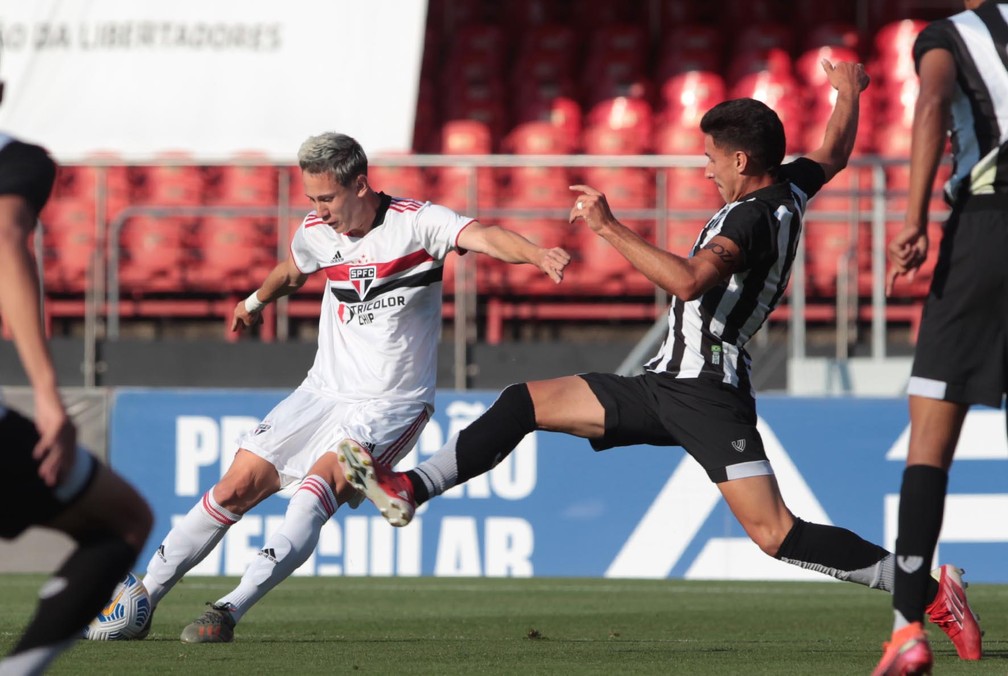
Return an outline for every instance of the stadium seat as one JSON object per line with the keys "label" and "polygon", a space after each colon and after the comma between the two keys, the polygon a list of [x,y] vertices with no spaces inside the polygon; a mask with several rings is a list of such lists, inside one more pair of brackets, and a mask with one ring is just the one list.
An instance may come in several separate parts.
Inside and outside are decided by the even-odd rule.
{"label": "stadium seat", "polygon": [[469,119],[448,120],[442,127],[442,135],[441,152],[448,155],[471,154],[489,154],[492,150],[492,137],[489,125],[481,121]]}
{"label": "stadium seat", "polygon": [[605,125],[593,125],[584,130],[582,138],[582,146],[587,154],[601,154],[632,155],[647,152],[651,140],[633,129],[615,129]]}
{"label": "stadium seat", "polygon": [[705,177],[703,168],[674,168],[668,170],[667,180],[666,201],[667,207],[670,211],[685,210],[693,210],[709,212],[718,209],[724,204],[724,200],[718,192],[716,184],[711,180]]}
{"label": "stadium seat", "polygon": [[[807,24],[811,29],[806,33],[801,45],[805,50],[817,49],[823,47],[831,47],[845,49],[858,53],[860,45],[858,32],[856,26],[853,22],[834,21],[830,22],[818,21]],[[813,0],[817,6],[824,4],[819,0]]]}
{"label": "stadium seat", "polygon": [[374,189],[396,197],[406,197],[422,201],[426,201],[428,191],[424,174],[420,167],[407,166],[371,165],[368,169],[369,182]]}
{"label": "stadium seat", "polygon": [[[664,155],[703,155],[705,151],[704,144],[704,136],[699,126],[699,116],[694,120],[684,121],[674,117],[666,121],[664,118],[655,131],[653,141],[654,152]],[[702,173],[702,169],[696,170]]]}
{"label": "stadium seat", "polygon": [[569,209],[573,195],[569,188],[572,183],[568,170],[564,167],[537,166],[509,168],[508,199],[506,206],[517,209],[540,208]]}
{"label": "stadium seat", "polygon": [[[168,206],[183,205],[193,206],[201,204],[204,199],[204,173],[201,167],[181,164],[163,164],[135,168],[138,179],[137,200],[143,204]],[[166,158],[174,163],[179,158]]]}
{"label": "stadium seat", "polygon": [[772,79],[784,82],[793,82],[793,75],[794,71],[791,57],[788,51],[779,47],[760,48],[734,52],[729,62],[726,79],[734,87],[738,86],[740,81],[748,76],[757,75],[767,75]]}
{"label": "stadium seat", "polygon": [[764,21],[755,23],[747,23],[740,31],[733,43],[734,52],[741,53],[753,52],[757,53],[767,50],[781,49],[788,54],[793,48],[792,27],[776,21]]}
{"label": "stadium seat", "polygon": [[45,288],[49,291],[77,294],[81,294],[86,290],[88,272],[95,248],[95,203],[89,199],[51,199],[41,214],[43,238],[43,271]]}
{"label": "stadium seat", "polygon": [[258,286],[275,262],[275,247],[273,238],[268,235],[270,228],[268,219],[208,217],[199,221],[196,226],[194,239],[200,263],[189,277],[191,283],[201,289],[225,292],[238,291]]}
{"label": "stadium seat", "polygon": [[569,154],[574,148],[568,133],[560,127],[547,121],[529,121],[518,125],[503,139],[502,148],[504,152],[523,155],[533,154],[537,155],[546,154]]}
{"label": "stadium seat", "polygon": [[674,124],[693,129],[698,129],[700,119],[710,108],[726,99],[726,88],[723,78],[717,73],[709,71],[687,71],[672,76],[662,82],[660,88],[661,104],[659,115],[663,124]]}
{"label": "stadium seat", "polygon": [[885,83],[898,82],[917,78],[912,53],[912,48],[917,36],[927,23],[923,21],[905,19],[885,24],[875,34],[874,43],[875,49],[881,68],[880,73]]}
{"label": "stadium seat", "polygon": [[851,227],[847,222],[831,221],[807,222],[803,235],[805,239],[806,282],[809,293],[824,298],[835,298],[837,293],[837,279],[845,257],[852,253],[857,257],[851,235]]}
{"label": "stadium seat", "polygon": [[128,219],[125,223],[119,236],[120,262],[118,273],[121,292],[134,295],[156,292],[170,292],[177,293],[185,290],[186,273],[192,268],[188,247],[191,233],[190,223],[181,218],[155,218],[142,216]]}
{"label": "stadium seat", "polygon": [[585,167],[583,171],[584,179],[587,184],[605,193],[609,204],[615,214],[630,209],[654,209],[654,173],[646,169],[615,167]]}
{"label": "stadium seat", "polygon": [[594,127],[605,127],[616,130],[626,130],[647,139],[651,136],[652,124],[652,112],[650,104],[645,99],[628,97],[619,97],[603,100],[596,104],[588,111],[587,120],[588,125]]}
{"label": "stadium seat", "polygon": [[517,129],[527,123],[545,122],[561,130],[565,137],[565,144],[572,150],[578,147],[582,130],[582,109],[573,94],[573,88],[564,83],[528,83],[517,90],[513,114],[515,125],[508,134],[513,134]]}
{"label": "stadium seat", "polygon": [[209,187],[206,198],[208,204],[223,204],[247,206],[270,206],[276,204],[278,183],[277,179],[278,173],[275,167],[265,164],[258,165],[247,163],[254,158],[246,157],[239,163],[214,167],[207,172]]}

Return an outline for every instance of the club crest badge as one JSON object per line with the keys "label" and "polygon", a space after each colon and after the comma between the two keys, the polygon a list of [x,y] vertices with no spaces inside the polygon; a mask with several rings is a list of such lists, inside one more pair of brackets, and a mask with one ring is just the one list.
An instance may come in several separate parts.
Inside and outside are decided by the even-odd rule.
{"label": "club crest badge", "polygon": [[363,300],[376,279],[377,267],[374,265],[366,265],[362,266],[351,266],[349,269],[349,280],[357,292],[360,299]]}

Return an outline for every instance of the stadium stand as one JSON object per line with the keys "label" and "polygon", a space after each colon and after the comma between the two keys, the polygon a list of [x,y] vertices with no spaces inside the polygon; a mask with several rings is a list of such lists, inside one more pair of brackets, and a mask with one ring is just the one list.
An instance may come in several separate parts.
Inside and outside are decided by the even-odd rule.
{"label": "stadium stand", "polygon": [[[481,267],[477,287],[491,339],[504,337],[509,316],[592,320],[606,316],[653,316],[656,298],[650,285],[589,232],[566,226],[571,184],[583,180],[605,190],[614,208],[648,238],[666,237],[672,250],[686,251],[700,223],[721,201],[711,181],[704,179],[699,119],[706,110],[726,97],[753,96],[779,110],[793,153],[811,150],[819,143],[832,103],[832,91],[822,75],[820,59],[855,59],[867,63],[874,80],[852,166],[811,203],[809,215],[806,264],[808,305],[836,305],[838,261],[854,260],[857,297],[870,295],[873,167],[884,167],[886,230],[893,232],[905,204],[909,127],[917,85],[909,49],[925,21],[938,15],[923,2],[831,4],[813,0],[726,0],[715,5],[675,0],[641,3],[594,0],[519,0],[507,4],[480,0],[431,0],[415,121],[414,152],[467,158],[455,166],[395,166],[389,157],[371,167],[372,184],[392,194],[431,199],[489,222],[506,223],[536,240],[570,247],[576,261],[563,288],[543,283],[526,268]],[[107,250],[96,217],[111,225],[127,207],[132,209],[120,232],[118,278],[125,297],[219,300],[245,290],[277,256],[277,242],[292,233],[306,208],[297,168],[273,166],[249,154],[230,164],[201,168],[176,155],[144,166],[107,166],[110,158],[61,168],[52,202],[43,215],[45,274],[48,291],[57,299],[82,299],[94,250]],[[227,207],[277,207],[280,178],[289,181],[290,224],[279,228],[259,218],[226,215]],[[519,157],[566,156],[554,166],[482,167],[472,158],[495,153]],[[595,156],[631,157],[652,154],[695,159],[679,167],[613,166]],[[319,278],[292,300],[293,315],[311,316],[310,306],[324,282]],[[925,274],[901,289],[893,304],[918,303],[925,289]],[[209,207],[207,214],[167,216],[137,208]],[[892,321],[906,321],[910,310],[893,310]],[[449,285],[455,276],[453,259],[444,273]]]}

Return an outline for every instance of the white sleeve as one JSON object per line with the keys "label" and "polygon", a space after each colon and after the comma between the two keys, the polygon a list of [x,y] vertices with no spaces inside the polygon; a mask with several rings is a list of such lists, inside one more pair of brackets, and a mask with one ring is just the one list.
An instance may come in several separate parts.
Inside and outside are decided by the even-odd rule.
{"label": "white sleeve", "polygon": [[291,242],[290,249],[293,260],[298,269],[303,273],[310,274],[320,269],[320,264],[316,255],[314,255],[309,244],[304,223],[302,223],[295,232]]}
{"label": "white sleeve", "polygon": [[475,219],[461,215],[446,207],[427,202],[416,214],[415,227],[424,249],[436,259],[441,260],[445,258],[449,252],[457,249],[456,244],[459,233],[470,223]]}

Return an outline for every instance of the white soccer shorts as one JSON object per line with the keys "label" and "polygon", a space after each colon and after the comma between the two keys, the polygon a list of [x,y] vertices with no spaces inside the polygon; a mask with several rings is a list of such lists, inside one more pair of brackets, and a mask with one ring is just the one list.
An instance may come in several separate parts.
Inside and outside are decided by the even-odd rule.
{"label": "white soccer shorts", "polygon": [[278,404],[256,428],[239,436],[238,445],[270,462],[279,472],[282,488],[301,481],[319,458],[326,452],[333,451],[342,439],[352,439],[369,450],[375,459],[391,467],[408,453],[416,442],[432,412],[432,407],[420,401],[397,401],[375,400],[350,402],[330,397],[318,391],[301,386]]}

